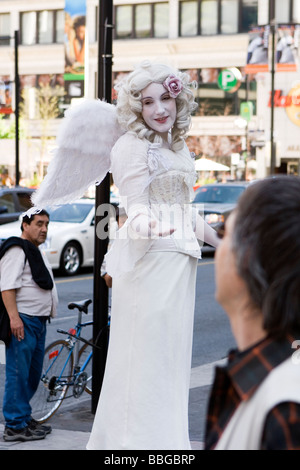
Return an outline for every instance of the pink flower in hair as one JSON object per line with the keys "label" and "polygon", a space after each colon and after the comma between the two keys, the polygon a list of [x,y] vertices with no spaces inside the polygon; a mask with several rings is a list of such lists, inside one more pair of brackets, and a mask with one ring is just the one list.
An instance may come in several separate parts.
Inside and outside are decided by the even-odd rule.
{"label": "pink flower in hair", "polygon": [[177,77],[174,75],[169,75],[165,80],[163,83],[163,86],[168,90],[171,97],[173,98],[177,98],[177,97],[180,93],[182,91],[183,87],[182,81]]}

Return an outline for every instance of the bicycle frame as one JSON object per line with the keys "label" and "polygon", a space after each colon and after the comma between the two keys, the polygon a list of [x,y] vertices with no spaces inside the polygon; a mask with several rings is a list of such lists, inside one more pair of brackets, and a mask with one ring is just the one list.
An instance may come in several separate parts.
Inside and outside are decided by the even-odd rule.
{"label": "bicycle frame", "polygon": [[[81,337],[81,332],[84,327],[93,325],[93,321],[90,321],[82,323],[82,312],[78,311],[78,318],[76,326],[75,324],[75,329],[70,329],[68,332],[57,328],[57,332],[68,335],[68,338],[66,340],[69,344],[69,348],[70,350],[60,375],[57,379],[60,381],[64,376],[63,375],[64,371],[71,356],[74,350],[74,364],[71,377],[68,376],[66,377],[73,380],[68,380],[68,386],[74,385],[76,379],[85,369],[92,357],[93,351],[90,352],[88,356],[83,365],[79,369],[79,342],[81,341],[90,345],[94,348],[94,345],[88,341]],[[62,346],[58,354],[59,355],[64,346]],[[52,366],[50,364],[49,368]]]}
{"label": "bicycle frame", "polygon": [[[84,391],[91,395],[92,393],[92,375],[91,362],[93,355],[93,348],[101,348],[98,344],[101,335],[110,325],[110,318],[107,326],[101,329],[93,345],[92,340],[88,341],[80,336],[84,327],[93,325],[93,321],[82,322],[82,313],[88,313],[88,306],[92,301],[89,299],[83,301],[68,304],[69,309],[78,308],[78,316],[76,325],[68,331],[57,329],[57,332],[68,336],[64,339],[58,339],[47,346],[45,350],[43,370],[40,384],[35,394],[31,403],[32,407],[32,414],[35,419],[40,422],[45,422],[56,412],[64,399],[72,397],[79,398]],[[69,387],[72,387],[72,394],[67,394]],[[80,348],[80,342],[84,343]]]}
{"label": "bicycle frame", "polygon": [[[45,372],[41,378],[42,382],[45,376],[46,378],[47,376],[47,375],[50,370],[53,366],[53,365],[57,360],[57,359],[60,355],[64,347],[63,344],[60,349],[60,350],[55,352],[55,356],[52,352],[53,357],[55,357],[55,358],[49,365]],[[70,349],[69,353],[58,378],[57,378],[59,382],[61,382],[64,372],[72,354],[73,350],[74,349]],[[52,357],[48,357],[51,359],[52,359]],[[50,385],[49,388],[50,390]]]}

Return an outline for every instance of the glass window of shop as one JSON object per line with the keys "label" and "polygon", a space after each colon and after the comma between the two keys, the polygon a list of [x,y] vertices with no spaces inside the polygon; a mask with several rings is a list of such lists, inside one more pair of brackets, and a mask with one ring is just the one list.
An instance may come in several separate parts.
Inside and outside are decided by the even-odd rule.
{"label": "glass window of shop", "polygon": [[195,113],[196,116],[222,116],[239,115],[241,102],[246,101],[251,101],[253,104],[254,114],[256,114],[256,81],[254,80],[243,81],[239,89],[233,93],[226,93],[218,87],[217,81],[220,70],[213,68],[205,68],[197,70],[188,71],[192,78],[198,81],[198,88],[195,92],[195,98],[198,104],[198,108]]}
{"label": "glass window of shop", "polygon": [[38,17],[38,43],[41,44],[48,44],[52,43],[53,39],[53,35],[54,17],[53,11],[40,11]]}
{"label": "glass window of shop", "polygon": [[218,33],[218,0],[202,0],[201,5],[201,35],[212,35]]}
{"label": "glass window of shop", "polygon": [[63,118],[65,109],[62,105],[64,101],[64,87],[63,74],[42,74],[40,75],[20,75],[20,97],[22,112],[23,116],[27,119],[38,119],[42,110],[41,110],[40,106],[47,98],[43,90],[43,86],[49,86],[50,90],[46,89],[47,93],[51,90],[52,102],[53,107],[44,109],[44,117],[48,119]]}
{"label": "glass window of shop", "polygon": [[[0,37],[6,36],[10,36],[10,13],[1,13],[0,16]],[[3,45],[8,45],[10,44],[10,40],[8,37],[5,39],[0,39],[0,46]]]}
{"label": "glass window of shop", "polygon": [[181,5],[180,12],[180,32],[181,36],[196,36],[198,32],[198,1],[187,1],[185,2],[181,2],[180,7]]}
{"label": "glass window of shop", "polygon": [[145,4],[143,5],[136,5],[135,10],[135,37],[138,38],[147,38],[151,37],[151,5],[149,4]]}
{"label": "glass window of shop", "polygon": [[238,11],[239,7],[238,0],[221,0],[221,34],[233,34],[238,32]]}
{"label": "glass window of shop", "polygon": [[154,37],[159,38],[164,38],[168,37],[169,33],[169,4],[167,3],[156,3],[158,4],[154,4]]}

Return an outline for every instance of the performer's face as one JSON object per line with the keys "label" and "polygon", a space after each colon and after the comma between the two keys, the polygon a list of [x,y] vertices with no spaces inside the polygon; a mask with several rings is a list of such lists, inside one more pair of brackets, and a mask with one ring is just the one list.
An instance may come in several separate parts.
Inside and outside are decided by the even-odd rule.
{"label": "performer's face", "polygon": [[168,132],[173,125],[176,119],[176,99],[171,97],[169,93],[162,84],[156,83],[152,83],[143,90],[142,91],[142,116],[147,126],[157,132],[160,136],[166,140]]}

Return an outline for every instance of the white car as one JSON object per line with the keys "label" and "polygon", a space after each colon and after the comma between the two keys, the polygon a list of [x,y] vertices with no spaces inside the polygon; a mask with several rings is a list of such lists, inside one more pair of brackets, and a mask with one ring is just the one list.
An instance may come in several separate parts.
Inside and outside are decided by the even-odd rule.
{"label": "white car", "polygon": [[[94,266],[94,248],[95,228],[94,224],[95,208],[95,199],[81,199],[73,203],[51,208],[46,208],[50,216],[50,221],[47,238],[44,244],[40,245],[40,249],[45,253],[53,269],[59,269],[63,274],[68,276],[77,274],[81,266],[82,267]],[[20,221],[4,224],[0,228],[0,244],[6,239],[11,236],[21,236]]]}

